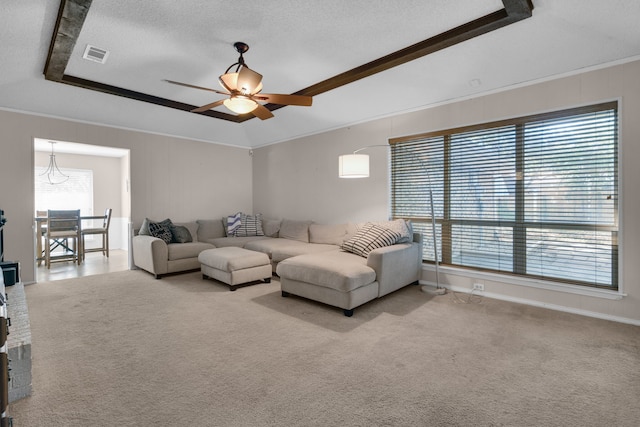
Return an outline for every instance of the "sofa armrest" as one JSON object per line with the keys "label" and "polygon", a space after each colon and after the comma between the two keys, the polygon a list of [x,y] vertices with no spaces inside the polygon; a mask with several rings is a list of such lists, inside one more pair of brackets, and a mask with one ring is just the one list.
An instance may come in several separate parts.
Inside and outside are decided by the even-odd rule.
{"label": "sofa armrest", "polygon": [[132,238],[133,261],[136,266],[154,274],[157,278],[162,274],[168,273],[168,245],[161,239],[146,235],[137,235]]}
{"label": "sofa armrest", "polygon": [[403,243],[376,249],[370,252],[367,259],[367,265],[376,271],[376,279],[379,284],[379,297],[383,296],[407,285],[417,282],[420,278],[421,264],[420,243],[412,242],[414,243]]}

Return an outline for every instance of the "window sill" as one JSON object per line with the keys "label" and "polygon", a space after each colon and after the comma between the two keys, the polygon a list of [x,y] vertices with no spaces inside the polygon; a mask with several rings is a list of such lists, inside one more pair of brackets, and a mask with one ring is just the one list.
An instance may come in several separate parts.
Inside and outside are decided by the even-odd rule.
{"label": "window sill", "polygon": [[[620,300],[627,296],[627,295],[619,290],[610,290],[570,284],[554,282],[537,279],[518,277],[496,273],[458,268],[446,266],[439,266],[439,272],[441,273],[476,279],[482,279],[512,285],[524,286],[534,288],[599,298],[611,300]],[[431,264],[423,264],[423,271],[435,271],[435,265]]]}

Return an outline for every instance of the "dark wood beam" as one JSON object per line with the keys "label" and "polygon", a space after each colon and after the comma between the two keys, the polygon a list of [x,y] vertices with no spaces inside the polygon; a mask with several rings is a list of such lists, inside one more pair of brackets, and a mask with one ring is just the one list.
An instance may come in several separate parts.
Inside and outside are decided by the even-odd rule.
{"label": "dark wood beam", "polygon": [[[297,95],[315,96],[378,73],[406,63],[514,23],[532,16],[534,6],[531,0],[502,0],[504,8],[412,45],[337,75],[293,93]],[[46,79],[154,104],[185,111],[189,111],[197,107],[179,102],[64,74],[65,69],[87,15],[92,0],[62,0],[49,51],[44,73]],[[211,110],[196,114],[240,123],[254,118],[252,114],[234,115]],[[271,112],[286,106],[277,104],[265,104]]]}
{"label": "dark wood beam", "polygon": [[48,80],[57,81],[61,80],[83,25],[92,2],[92,0],[62,0],[59,10],[56,23],[53,34],[44,71],[45,78]]}
{"label": "dark wood beam", "polygon": [[[315,96],[378,73],[406,63],[435,52],[498,29],[532,16],[533,6],[531,0],[502,0],[505,8],[472,21],[392,53],[380,58],[332,77],[296,92],[293,94]],[[284,107],[280,105],[266,104],[267,108],[273,106],[272,111]]]}
{"label": "dark wood beam", "polygon": [[[105,84],[68,75],[64,75],[60,82],[87,89],[89,89],[109,94],[116,95],[132,99],[189,112],[199,106],[196,106],[155,96],[114,86]],[[203,112],[193,113],[234,122],[240,122],[240,116],[233,115],[213,110],[208,110]]]}

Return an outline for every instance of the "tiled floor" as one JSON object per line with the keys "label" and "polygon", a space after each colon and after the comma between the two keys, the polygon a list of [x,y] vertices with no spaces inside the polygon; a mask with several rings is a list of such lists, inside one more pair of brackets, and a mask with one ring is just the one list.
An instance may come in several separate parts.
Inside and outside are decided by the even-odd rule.
{"label": "tiled floor", "polygon": [[108,258],[103,255],[99,252],[91,253],[87,253],[84,262],[79,266],[71,261],[52,263],[51,268],[47,269],[43,262],[36,270],[36,282],[42,282],[51,281],[79,277],[101,274],[110,272],[121,271],[129,269],[128,251],[122,250],[111,250]]}

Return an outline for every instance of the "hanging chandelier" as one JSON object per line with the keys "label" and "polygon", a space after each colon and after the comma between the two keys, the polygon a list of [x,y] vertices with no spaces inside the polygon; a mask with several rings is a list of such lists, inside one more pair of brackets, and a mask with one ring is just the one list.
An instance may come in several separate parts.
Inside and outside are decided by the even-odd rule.
{"label": "hanging chandelier", "polygon": [[51,153],[49,156],[49,163],[47,169],[39,176],[46,176],[49,184],[55,185],[56,184],[60,184],[66,182],[69,178],[69,176],[64,174],[59,168],[57,164],[54,152],[54,141],[49,141],[51,145]]}

